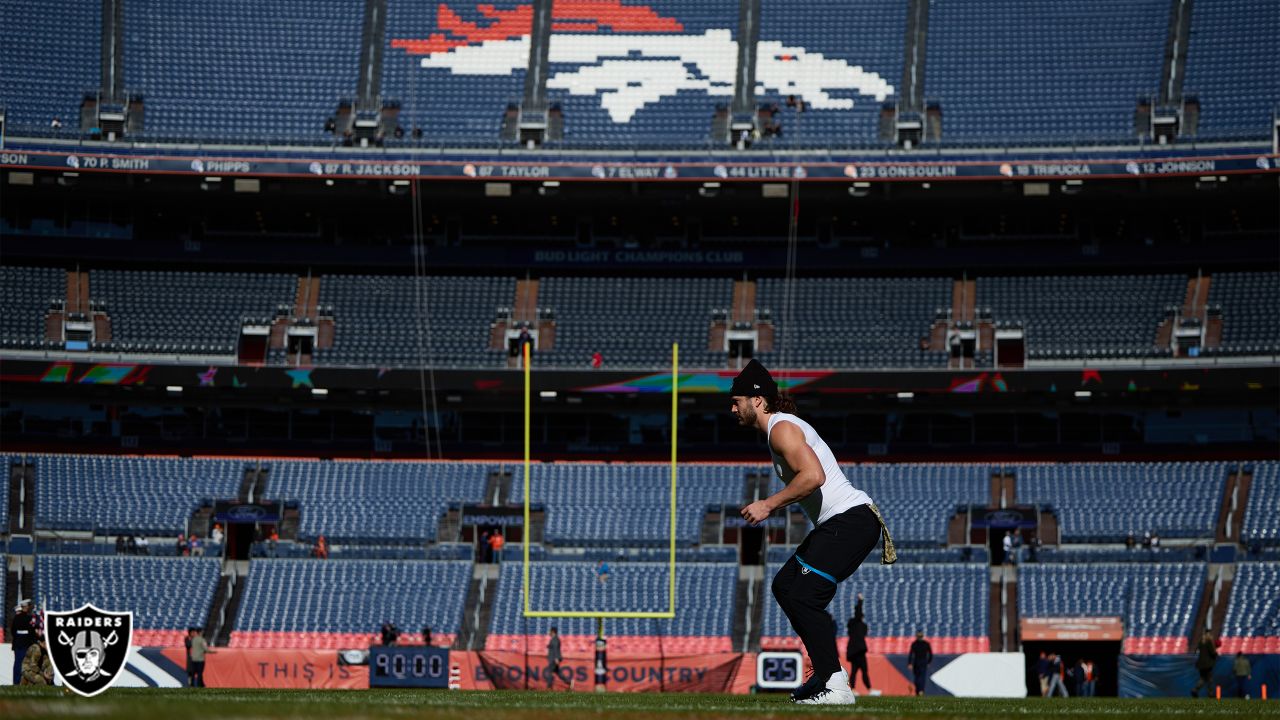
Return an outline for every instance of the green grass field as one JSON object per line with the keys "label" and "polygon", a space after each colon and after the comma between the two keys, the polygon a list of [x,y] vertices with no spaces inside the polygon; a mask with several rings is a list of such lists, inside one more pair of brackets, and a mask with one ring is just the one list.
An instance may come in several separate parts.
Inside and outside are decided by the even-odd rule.
{"label": "green grass field", "polygon": [[91,700],[62,694],[60,690],[0,687],[0,719],[73,717],[130,720],[253,718],[361,718],[417,718],[435,720],[567,720],[571,718],[616,718],[620,720],[651,718],[702,720],[741,718],[790,718],[812,716],[884,718],[1021,718],[1045,716],[1136,718],[1205,717],[1241,718],[1280,717],[1280,702],[1176,699],[1144,700],[1103,698],[1059,699],[863,698],[853,707],[812,708],[792,705],[784,695],[739,696],[680,694],[586,694],[522,691],[459,692],[406,690],[322,691],[113,689]]}

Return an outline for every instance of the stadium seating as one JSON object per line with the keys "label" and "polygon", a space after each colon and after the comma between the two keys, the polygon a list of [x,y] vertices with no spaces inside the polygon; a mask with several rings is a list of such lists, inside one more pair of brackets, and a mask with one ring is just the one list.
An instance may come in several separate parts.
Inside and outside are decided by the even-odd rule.
{"label": "stadium seating", "polygon": [[[127,89],[146,96],[146,136],[168,140],[212,139],[254,144],[285,143],[330,144],[334,138],[323,134],[325,118],[334,114],[339,99],[356,94],[363,6],[359,0],[318,0],[306,3],[219,3],[173,4],[157,0],[132,0],[124,5],[124,81]],[[92,42],[84,43],[91,53],[94,76],[99,64],[96,30]]]}
{"label": "stadium seating", "polygon": [[1280,6],[1269,0],[1229,0],[1225,2],[1192,4],[1191,19],[1183,93],[1198,97],[1201,104],[1198,137],[1202,139],[1262,138],[1269,134],[1275,105],[1280,98],[1280,62],[1275,53],[1257,51],[1267,45],[1272,34],[1267,31],[1280,26]]}
{"label": "stadium seating", "polygon": [[102,557],[67,555],[40,555],[35,559],[35,595],[46,609],[71,611],[88,602],[104,610],[133,612],[134,633],[132,642],[134,646],[180,646],[188,627],[204,627],[220,576],[220,565],[216,558],[182,558]]}
{"label": "stadium seating", "polygon": [[[489,349],[490,326],[497,308],[510,305],[515,294],[515,279],[507,277],[432,277],[419,280],[414,277],[395,276],[327,275],[321,282],[320,303],[333,309],[335,320],[334,347],[316,352],[317,362],[322,364],[389,367],[420,366],[425,358],[438,367],[480,367],[505,366],[505,353]],[[425,329],[420,339],[418,329]]]}
{"label": "stadium seating", "polygon": [[1280,546],[1280,514],[1275,511],[1280,505],[1280,462],[1258,462],[1253,465],[1252,478],[1241,534],[1241,540],[1246,543],[1268,546]]}
{"label": "stadium seating", "polygon": [[1223,319],[1221,346],[1217,349],[1206,349],[1210,355],[1259,355],[1280,353],[1280,316],[1275,311],[1273,298],[1280,297],[1280,272],[1252,272],[1248,273],[1217,273],[1212,278],[1208,295],[1208,304],[1220,306]]}
{"label": "stadium seating", "polygon": [[707,352],[712,309],[725,307],[732,300],[733,286],[729,278],[682,279],[672,278],[546,277],[540,283],[538,303],[556,314],[555,348],[537,352],[535,364],[552,367],[586,368],[595,351],[601,352],[607,368],[643,368],[670,367],[672,343],[680,343],[682,367],[725,367],[727,353]]}
{"label": "stadium seating", "polygon": [[[503,115],[509,104],[518,104],[522,97],[531,23],[522,25],[523,42],[506,45],[510,53],[491,54],[478,61],[465,72],[454,72],[447,65],[457,59],[458,50],[438,50],[438,59],[446,62],[421,64],[426,55],[409,52],[415,41],[429,41],[434,35],[453,41],[461,40],[456,31],[445,31],[441,24],[443,14],[485,28],[493,24],[492,15],[465,3],[421,3],[408,0],[387,0],[387,43],[383,55],[382,97],[400,105],[399,123],[410,134],[415,127],[423,131],[423,143],[436,145],[494,146],[498,143]],[[498,12],[508,12],[524,3],[514,0],[503,0],[486,5]]]}
{"label": "stadium seating", "polygon": [[[853,485],[867,493],[882,511],[896,542],[904,547],[945,545],[949,520],[958,505],[967,504],[987,505],[989,498],[990,466],[975,464],[875,464],[871,465],[843,465],[842,469]],[[774,479],[775,487],[780,487],[780,481]]]}
{"label": "stadium seating", "polygon": [[1222,652],[1271,653],[1280,652],[1280,602],[1276,590],[1280,585],[1280,562],[1258,562],[1254,563],[1240,563],[1236,567],[1231,597],[1221,631]]}
{"label": "stadium seating", "polygon": [[1018,600],[1021,617],[1121,617],[1125,634],[1124,652],[1134,654],[1164,654],[1185,652],[1187,641],[1204,587],[1207,566],[1202,563],[1098,563],[1094,564],[1031,564],[1020,567]]}
{"label": "stadium seating", "polygon": [[659,17],[651,22],[653,29],[638,30],[614,26],[608,18],[581,24],[561,23],[561,29],[553,33],[549,47],[548,101],[559,104],[564,114],[564,146],[584,148],[624,146],[692,147],[707,145],[716,104],[726,104],[732,94],[737,58],[738,8],[706,0],[658,0],[645,3]]}
{"label": "stadium seating", "polygon": [[[778,0],[762,0],[756,70],[757,100],[779,106],[779,115],[773,119],[782,125],[781,136],[766,145],[840,147],[877,144],[881,98],[856,90],[858,70],[873,73],[888,86],[889,95],[901,79],[908,3],[891,0],[876,0],[854,4],[833,0],[799,4]],[[793,94],[807,104],[802,112],[787,106],[786,99]],[[872,83],[862,81],[868,90]]]}
{"label": "stadium seating", "polygon": [[1164,306],[1182,301],[1187,278],[1179,275],[1096,276],[980,277],[976,285],[976,300],[979,308],[990,308],[994,321],[1019,324],[1025,332],[1028,361],[1086,357],[1098,359],[1133,358],[1167,355],[1167,349],[1155,354],[1153,349]]}
{"label": "stadium seating", "polygon": [[[0,26],[9,29],[0,45],[0,66],[7,69],[0,77],[0,108],[5,108],[6,124],[58,135],[79,136],[80,104],[86,93],[93,94],[100,84],[100,68],[101,4],[89,2],[70,2],[61,4],[57,13],[48,12],[48,4],[37,0],[0,0]],[[50,124],[55,117],[64,122],[61,130],[51,129]]]}
{"label": "stadium seating", "polygon": [[1219,505],[1229,466],[1225,463],[1166,463],[1102,463],[1022,466],[1016,469],[1019,501],[1051,505],[1057,512],[1063,540],[1067,542],[1122,542],[1130,533],[1140,536],[1149,530],[1165,538],[1209,538],[1213,536]]}
{"label": "stadium seating", "polygon": [[481,502],[487,476],[492,466],[475,463],[422,462],[270,461],[266,497],[286,502],[297,502],[300,510],[299,537],[311,540],[323,533],[330,542],[381,543],[396,541],[419,543],[435,540],[437,523],[449,502]]}
{"label": "stadium seating", "polygon": [[4,473],[0,480],[0,535],[7,535],[9,531],[9,495],[10,475],[12,464],[18,459],[7,455],[0,455],[0,468],[3,468]]}
{"label": "stadium seating", "polygon": [[[1184,563],[1205,561],[1208,556],[1208,548],[1203,545],[1187,547],[1163,547],[1151,549],[1136,547],[1134,549],[1105,547],[1063,545],[1056,547],[1044,547],[1037,552],[1037,561],[1043,563],[1059,563],[1085,565],[1099,563],[1146,563],[1167,562]],[[1029,562],[1030,559],[1024,549],[1022,562]]]}
{"label": "stadium seating", "polygon": [[[545,505],[547,514],[545,539],[548,544],[615,546],[666,545],[669,541],[670,474],[667,464],[541,463],[531,467],[530,501]],[[698,542],[702,520],[709,505],[741,504],[746,472],[757,468],[749,466],[681,465],[678,470],[676,510],[678,544],[689,545]],[[515,467],[512,488],[513,498],[524,498],[523,467]]]}
{"label": "stadium seating", "polygon": [[936,309],[950,306],[952,282],[944,278],[811,278],[790,285],[783,279],[765,277],[757,282],[757,309],[771,311],[776,328],[773,351],[755,353],[766,366],[804,367],[946,367],[944,356],[920,352],[919,340],[928,334]]}
{"label": "stadium seating", "polygon": [[943,139],[948,143],[1008,144],[1034,142],[1070,144],[1135,141],[1134,113],[1138,97],[1154,95],[1160,82],[1161,64],[1169,20],[1169,3],[1164,0],[1138,0],[1122,3],[1099,0],[1063,3],[1052,0],[935,0],[930,3],[924,83],[926,97],[941,102]]}
{"label": "stadium seating", "polygon": [[[4,554],[0,554],[0,568],[5,568],[4,572],[0,572],[0,597],[8,598],[5,594],[5,584],[8,573],[8,563],[7,558]],[[8,626],[0,628],[0,642],[4,642]],[[11,611],[6,607],[6,613]]]}
{"label": "stadium seating", "polygon": [[[1170,12],[1165,0],[1137,0],[1131,3],[988,0],[931,2],[924,56],[925,98],[941,102],[944,145],[1098,144],[1136,141],[1134,114],[1138,98],[1157,96]],[[323,122],[358,91],[364,5],[357,0],[322,0],[301,6],[219,3],[174,7],[159,0],[137,0],[123,6],[123,84],[127,95],[146,99],[144,140],[332,145]],[[738,8],[705,0],[629,0],[618,9],[562,0],[556,4],[549,54],[547,98],[564,112],[564,148],[653,148],[708,148],[712,116],[731,99],[737,70]],[[377,102],[397,108],[404,132],[424,131],[420,143],[437,146],[499,147],[504,114],[523,99],[531,24],[528,1],[507,0],[479,5],[388,0]],[[835,148],[876,145],[879,101],[896,93],[903,66],[906,4],[876,0],[852,6],[832,0],[802,5],[766,0],[760,6],[755,92],[766,106],[796,93],[809,104],[805,113],[782,109],[783,135],[773,145]],[[102,9],[93,3],[69,2],[54,16],[33,0],[2,0],[0,26],[18,28],[0,49],[0,64],[12,70],[0,79],[0,107],[6,107],[8,124],[29,134],[79,136],[79,101],[100,88]],[[1192,10],[1184,92],[1200,98],[1202,113],[1197,139],[1267,138],[1274,105],[1280,98],[1280,63],[1263,49],[1278,12],[1269,0],[1200,3]],[[64,121],[60,131],[48,127],[54,116]]]}
{"label": "stadium seating", "polygon": [[466,561],[343,560],[300,560],[278,559],[253,561],[231,639],[231,647],[301,647],[317,649],[361,648],[370,646],[383,622],[393,622],[403,633],[401,644],[421,644],[420,630],[424,625],[432,628],[434,644],[448,646],[460,628],[472,565]]}
{"label": "stadium seating", "polygon": [[173,537],[184,529],[191,514],[204,499],[235,498],[243,473],[244,461],[181,458],[145,458],[87,455],[33,455],[37,475],[36,528],[53,530],[89,530],[108,535],[127,534]]}
{"label": "stadium seating", "polygon": [[112,321],[112,341],[104,349],[129,352],[153,352],[193,355],[235,355],[243,322],[246,318],[267,322],[277,306],[294,300],[297,276],[282,274],[159,271],[90,270],[90,286],[93,299],[105,301]]}
{"label": "stadium seating", "polygon": [[[731,651],[737,564],[692,562],[676,565],[676,617],[672,619],[608,619],[605,626],[611,656],[660,651],[673,655]],[[647,612],[668,610],[669,567],[665,562],[610,562],[610,575],[603,583],[597,578],[594,562],[530,562],[530,605],[534,610]],[[543,652],[550,626],[559,628],[565,653],[589,653],[597,628],[593,618],[523,618],[522,613],[522,572],[518,562],[502,565],[486,649]]]}
{"label": "stadium seating", "polygon": [[[982,564],[918,564],[903,562],[890,566],[878,565],[874,554],[849,579],[839,585],[836,595],[828,609],[837,623],[837,641],[842,657],[847,638],[844,632],[845,621],[853,615],[857,593],[863,593],[869,630],[868,645],[872,653],[906,653],[916,631],[923,630],[935,653],[985,652],[989,646],[987,626],[988,568]],[[800,642],[769,590],[773,578],[782,566],[775,554],[767,565],[764,586],[761,643],[763,649],[800,649]]]}
{"label": "stadium seating", "polygon": [[23,349],[35,349],[45,347],[45,316],[53,301],[66,298],[66,272],[59,269],[35,267],[0,266],[0,304],[6,309],[0,315],[0,347]]}

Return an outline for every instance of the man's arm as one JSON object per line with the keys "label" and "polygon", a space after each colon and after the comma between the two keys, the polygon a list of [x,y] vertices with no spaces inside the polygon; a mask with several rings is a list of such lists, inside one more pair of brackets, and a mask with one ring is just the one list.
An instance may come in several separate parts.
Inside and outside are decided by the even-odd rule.
{"label": "man's arm", "polygon": [[742,516],[754,525],[763,522],[772,511],[803,499],[819,488],[825,480],[820,462],[813,450],[805,443],[803,432],[794,423],[780,422],[774,427],[770,437],[771,446],[795,472],[795,477],[778,492],[769,497],[755,502],[742,509]]}

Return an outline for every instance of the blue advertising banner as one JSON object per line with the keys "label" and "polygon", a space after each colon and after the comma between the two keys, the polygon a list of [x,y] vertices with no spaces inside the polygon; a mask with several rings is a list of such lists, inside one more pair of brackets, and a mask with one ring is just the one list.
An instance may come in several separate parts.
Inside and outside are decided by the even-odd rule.
{"label": "blue advertising banner", "polygon": [[[1195,667],[1195,654],[1182,655],[1119,656],[1118,694],[1122,697],[1188,697],[1199,680],[1199,674]],[[1269,697],[1275,697],[1280,681],[1280,655],[1244,655],[1251,663],[1252,677],[1238,684],[1232,670],[1235,655],[1223,653],[1217,661],[1209,687],[1200,689],[1200,697],[1213,697],[1220,686],[1222,697],[1242,697],[1261,698],[1261,684],[1267,684]]]}
{"label": "blue advertising banner", "polygon": [[1280,173],[1280,156],[1263,147],[1226,150],[1114,149],[1103,151],[1011,152],[948,157],[944,155],[822,155],[791,157],[722,154],[655,159],[621,156],[611,157],[523,154],[492,156],[460,153],[443,160],[440,155],[404,152],[356,153],[338,149],[312,148],[274,154],[247,148],[228,155],[226,150],[154,147],[137,148],[99,143],[58,148],[36,145],[29,147],[11,142],[0,154],[0,166],[18,169],[60,170],[66,172],[113,172],[236,177],[302,177],[337,179],[524,181],[657,182],[928,181],[995,180],[1035,180],[1223,175],[1250,173]]}

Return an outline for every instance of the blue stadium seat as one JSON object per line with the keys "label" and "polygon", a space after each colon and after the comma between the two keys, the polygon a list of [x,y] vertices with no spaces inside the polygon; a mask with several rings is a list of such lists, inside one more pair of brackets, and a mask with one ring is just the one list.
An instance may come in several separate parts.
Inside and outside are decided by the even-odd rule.
{"label": "blue stadium seat", "polygon": [[1267,546],[1280,546],[1280,513],[1275,512],[1280,505],[1280,463],[1269,461],[1255,463],[1253,467],[1252,478],[1240,539],[1246,543]]}
{"label": "blue stadium seat", "polygon": [[950,306],[952,282],[943,278],[810,278],[790,284],[779,278],[762,278],[758,281],[757,308],[770,310],[776,327],[773,351],[755,354],[767,366],[835,368],[860,367],[945,367],[945,360],[919,350],[920,338],[928,334],[937,308]]}
{"label": "blue stadium seat", "polygon": [[300,633],[373,636],[384,622],[392,622],[407,633],[416,634],[425,624],[442,637],[459,632],[472,565],[467,561],[342,560],[253,560],[246,590],[236,619],[235,633],[260,632]]}
{"label": "blue stadium seat", "polygon": [[54,301],[66,299],[66,272],[58,269],[34,267],[0,266],[0,303],[6,310],[0,314],[0,347],[24,349],[32,349],[43,344],[45,336],[45,316]]}
{"label": "blue stadium seat", "polygon": [[538,304],[556,313],[556,331],[554,349],[537,351],[534,365],[565,368],[586,368],[595,351],[601,352],[607,368],[650,368],[670,366],[672,343],[679,342],[682,368],[725,367],[728,352],[707,352],[712,309],[726,306],[732,301],[733,283],[729,278],[647,278],[545,277],[540,283]]}
{"label": "blue stadium seat", "polygon": [[1020,466],[1016,470],[1019,501],[1051,505],[1057,512],[1062,538],[1067,542],[1121,542],[1131,533],[1138,537],[1149,530],[1165,538],[1212,538],[1218,509],[1229,467],[1226,463],[1161,462],[1157,463],[1088,463]]}
{"label": "blue stadium seat", "polygon": [[437,522],[450,502],[481,502],[487,477],[493,466],[475,463],[423,462],[371,462],[291,461],[270,461],[266,496],[285,502],[297,502],[300,510],[299,537],[310,540],[323,533],[330,542],[379,543],[398,541],[418,544],[435,541]]}
{"label": "blue stadium seat", "polygon": [[[1276,103],[1280,101],[1280,60],[1276,53],[1265,50],[1280,23],[1280,6],[1270,0],[1219,0],[1219,2],[1192,4],[1189,41],[1187,47],[1184,95],[1196,96],[1200,102],[1200,118],[1197,138],[1205,140],[1220,139],[1265,138],[1270,136]],[[1269,341],[1279,336],[1271,335]]]}
{"label": "blue stadium seat", "polygon": [[[215,558],[158,558],[113,556],[41,555],[36,558],[34,574],[36,596],[43,607],[52,610],[70,611],[88,603],[109,611],[132,611],[135,630],[171,631],[167,634],[156,634],[171,641],[190,627],[204,627],[220,576],[220,561]],[[135,635],[135,645],[150,644],[141,642]]]}
{"label": "blue stadium seat", "polygon": [[[667,464],[540,463],[531,467],[530,500],[546,506],[545,540],[549,543],[567,545],[625,546],[666,545],[669,541],[670,476]],[[741,505],[746,473],[756,468],[745,466],[680,465],[678,471],[676,508],[677,518],[677,543],[685,546],[697,543],[702,522],[708,505]],[[513,498],[524,498],[524,468],[515,467],[512,488]]]}
{"label": "blue stadium seat", "polygon": [[1050,617],[1121,617],[1126,637],[1149,638],[1172,638],[1185,643],[1196,615],[1206,576],[1206,565],[1202,563],[1162,563],[1156,564],[1099,563],[1087,565],[1066,564],[1024,565],[1019,570],[1019,612],[1023,618]]}
{"label": "blue stadium seat", "polygon": [[184,530],[192,512],[206,499],[230,499],[235,497],[243,474],[244,461],[180,458],[144,458],[86,455],[33,455],[38,489],[35,506],[37,528],[52,530],[90,530],[107,535],[130,534],[171,537]]}
{"label": "blue stadium seat", "polygon": [[[843,636],[844,621],[852,616],[858,592],[863,594],[871,638],[912,638],[917,630],[923,630],[930,638],[936,652],[944,652],[938,638],[986,638],[987,628],[988,567],[980,564],[919,564],[903,562],[890,566],[878,565],[874,554],[849,579],[839,585],[836,595],[828,609],[837,623],[838,635]],[[794,633],[787,619],[771,596],[765,595],[761,634],[763,644],[776,646],[778,638],[794,638]],[[765,579],[766,589],[783,564],[772,559],[767,565]]]}
{"label": "blue stadium seat", "polygon": [[[593,562],[532,562],[530,568],[530,607],[535,610],[648,612],[668,610],[669,567],[666,562],[610,562],[610,575],[606,582],[598,581]],[[693,562],[676,565],[676,617],[672,619],[610,619],[607,625],[608,634],[615,636],[701,636],[728,637],[733,629],[735,587],[738,573],[736,563]],[[594,635],[597,629],[593,618],[523,618],[521,566],[515,562],[502,565],[489,633],[501,636],[529,635],[545,636],[551,626],[556,626],[562,635]]]}
{"label": "blue stadium seat", "polygon": [[1138,97],[1153,95],[1160,84],[1161,63],[1169,19],[1169,3],[1164,0],[1139,0],[1124,3],[1096,0],[1063,3],[1052,0],[932,0],[929,10],[925,80],[925,98],[941,102],[943,142],[1001,145],[1031,142],[1064,144],[1136,141],[1133,118]]}

